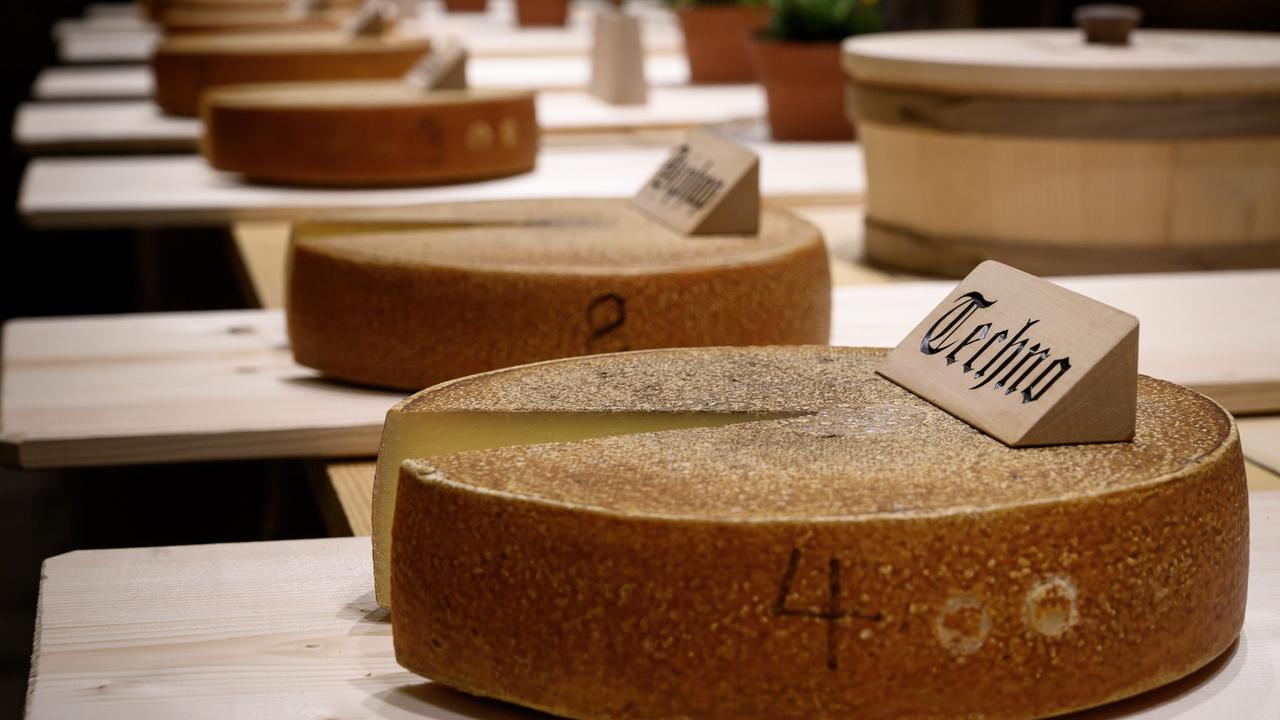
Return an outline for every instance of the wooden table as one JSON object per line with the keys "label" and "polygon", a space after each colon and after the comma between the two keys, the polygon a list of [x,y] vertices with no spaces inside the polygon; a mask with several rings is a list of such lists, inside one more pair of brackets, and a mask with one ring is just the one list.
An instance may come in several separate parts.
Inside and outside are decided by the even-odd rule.
{"label": "wooden table", "polygon": [[[38,73],[32,87],[32,98],[42,101],[111,100],[149,99],[153,94],[154,82],[150,69],[144,65],[100,66],[72,65],[45,68]],[[523,58],[479,57],[469,59],[467,68],[468,82],[473,87],[570,90],[586,88],[590,76],[590,63],[586,57],[531,57]],[[676,87],[688,85],[689,75],[687,62],[683,57],[674,55],[659,55],[645,58],[645,78],[651,87]]]}
{"label": "wooden table", "polygon": [[[490,0],[488,13],[480,14],[447,14],[435,3],[425,4],[419,18],[406,20],[405,25],[435,35],[449,35],[459,38],[474,57],[585,56],[589,51],[592,40],[592,18],[601,6],[588,0],[580,0],[574,4],[566,27],[519,28],[514,21],[514,5],[508,0]],[[59,59],[65,63],[146,62],[159,36],[157,31],[149,28],[109,31],[83,26],[66,26],[57,38]],[[642,20],[642,41],[646,54],[678,55],[682,53],[683,41],[673,13],[651,2],[633,5]]]}
{"label": "wooden table", "polygon": [[[202,129],[200,119],[166,115],[149,100],[116,100],[84,102],[27,102],[16,109],[13,136],[19,151],[28,154],[65,152],[86,153],[197,152]],[[651,88],[646,105],[611,105],[583,90],[539,90],[535,97],[538,125],[544,134],[584,133],[660,129],[685,129],[697,126],[756,120],[761,121],[767,115],[763,90],[757,85],[725,85],[708,87],[674,86]]]}
{"label": "wooden table", "polygon": [[[84,228],[93,229],[224,225],[240,219],[295,217],[338,207],[397,206],[417,203],[509,199],[631,197],[670,151],[665,143],[655,146],[543,147],[535,172],[503,179],[457,185],[367,190],[311,189],[247,184],[234,175],[213,171],[200,156],[168,156],[82,159],[40,158],[28,163],[18,203],[20,215],[30,225],[41,228]],[[793,203],[855,203],[866,187],[860,145],[851,143],[764,143],[751,145],[761,157],[761,191],[765,197]]]}
{"label": "wooden table", "polygon": [[[403,395],[321,380],[315,372],[294,364],[286,342],[283,316],[277,309],[193,313],[169,313],[10,321],[4,328],[0,407],[0,445],[10,461],[32,468],[271,457],[367,457],[375,454],[384,412]],[[1248,383],[1246,398],[1269,398],[1275,411],[1280,389],[1280,370],[1273,363],[1276,338],[1190,311],[1185,300],[1210,287],[1230,287],[1232,292],[1220,292],[1224,318],[1238,314],[1235,304],[1264,301],[1272,308],[1280,307],[1280,270],[1245,273],[1066,279],[1062,284],[1137,314],[1144,320],[1140,369],[1232,399],[1240,397],[1235,382]],[[953,284],[924,282],[837,288],[834,297],[833,345],[894,345]],[[1201,340],[1194,348],[1206,355],[1187,355],[1182,344],[1185,332]],[[1231,348],[1233,354],[1213,356],[1212,348]]]}
{"label": "wooden table", "polygon": [[[190,719],[228,720],[353,718],[357,717],[512,720],[545,717],[516,707],[463,695],[404,671],[394,661],[388,616],[373,603],[369,541],[367,537],[283,542],[75,552],[46,560],[42,577],[28,709],[28,720],[127,718],[131,720]],[[1270,720],[1280,703],[1280,522],[1280,492],[1251,493],[1251,560],[1248,607],[1241,641],[1219,661],[1173,685],[1076,718],[1110,718]]]}

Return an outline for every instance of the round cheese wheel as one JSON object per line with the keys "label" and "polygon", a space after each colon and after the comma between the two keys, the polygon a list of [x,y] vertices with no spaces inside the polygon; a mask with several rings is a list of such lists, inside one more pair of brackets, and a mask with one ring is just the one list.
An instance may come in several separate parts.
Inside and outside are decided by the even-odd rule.
{"label": "round cheese wheel", "polygon": [[481,179],[532,171],[535,165],[539,137],[533,93],[520,91],[474,90],[423,91],[398,81],[353,83],[304,83],[226,87],[207,93],[202,108],[204,131],[202,150],[213,167],[272,182],[313,185],[382,185],[454,182]]}
{"label": "round cheese wheel", "polygon": [[830,285],[827,255],[819,229],[788,212],[769,208],[762,215],[759,236],[683,236],[615,200],[563,200],[455,204],[352,214],[329,221],[296,224],[293,229],[287,302],[288,329],[295,360],[335,378],[402,389],[417,389],[473,373],[546,359],[632,349],[700,345],[745,345],[826,342],[830,326]]}
{"label": "round cheese wheel", "polygon": [[159,43],[150,61],[155,83],[155,101],[165,113],[192,117],[198,114],[201,95],[206,90],[216,86],[280,82],[401,78],[430,47],[427,37],[393,34],[376,37],[349,37],[341,32],[313,32],[195,35],[167,38]]}
{"label": "round cheese wheel", "polygon": [[[395,412],[440,420],[437,442],[512,415],[531,425],[567,416],[598,424],[597,438],[514,446],[494,437],[487,448],[437,454],[401,465],[393,528],[392,611],[396,660],[415,672],[463,690],[577,718],[1042,717],[1106,703],[1170,682],[1204,665],[1234,643],[1243,622],[1248,564],[1248,506],[1239,439],[1231,417],[1215,403],[1183,387],[1141,377],[1133,442],[1010,449],[874,373],[883,350],[793,347],[662,350],[551,362],[473,377],[424,391]],[[649,432],[625,429],[612,416],[680,415],[736,416],[730,424]]]}
{"label": "round cheese wheel", "polygon": [[292,32],[303,30],[337,30],[351,14],[350,9],[324,11],[305,14],[295,14],[286,8],[268,9],[194,9],[176,8],[165,11],[160,20],[161,29],[168,35],[178,35],[188,33],[213,34],[221,33]]}

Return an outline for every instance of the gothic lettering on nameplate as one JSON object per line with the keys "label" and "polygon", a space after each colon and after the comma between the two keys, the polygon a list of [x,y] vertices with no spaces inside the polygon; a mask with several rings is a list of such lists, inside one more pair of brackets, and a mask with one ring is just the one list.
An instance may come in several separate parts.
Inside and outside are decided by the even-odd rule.
{"label": "gothic lettering on nameplate", "polygon": [[997,262],[983,262],[889,354],[878,373],[1010,446],[1023,446],[1131,440],[1135,429],[1138,322],[1133,316]]}
{"label": "gothic lettering on nameplate", "polygon": [[632,201],[635,206],[650,216],[682,233],[692,235],[719,234],[754,234],[758,233],[760,216],[759,159],[750,149],[709,131],[698,129],[690,132],[684,142],[676,146],[668,158],[647,181]]}

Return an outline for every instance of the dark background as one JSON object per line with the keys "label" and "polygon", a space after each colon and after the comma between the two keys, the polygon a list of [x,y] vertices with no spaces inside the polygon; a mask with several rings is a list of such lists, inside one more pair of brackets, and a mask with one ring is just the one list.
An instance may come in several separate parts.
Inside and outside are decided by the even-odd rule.
{"label": "dark background", "polygon": [[[324,531],[301,463],[274,461],[115,468],[65,472],[25,472],[0,468],[0,719],[21,717],[27,681],[40,563],[44,558],[77,549],[218,542],[321,536]],[[243,307],[227,238],[216,232],[193,232],[162,238],[126,232],[37,233],[22,227],[13,211],[24,161],[6,140],[0,178],[0,244],[0,320],[14,317]],[[37,70],[56,63],[50,28],[58,18],[80,16],[88,0],[0,0],[0,35],[3,76],[0,86],[0,131],[9,139],[14,107],[26,98]],[[1080,3],[1055,0],[884,0],[890,27],[1071,25],[1071,10]],[[1145,11],[1144,26],[1280,31],[1280,3],[1275,0],[1171,0],[1138,3]]]}

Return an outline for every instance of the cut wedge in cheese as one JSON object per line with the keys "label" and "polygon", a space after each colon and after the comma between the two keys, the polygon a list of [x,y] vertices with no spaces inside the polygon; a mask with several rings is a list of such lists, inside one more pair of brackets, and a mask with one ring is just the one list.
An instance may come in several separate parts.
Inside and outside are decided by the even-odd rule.
{"label": "cut wedge in cheese", "polygon": [[[422,392],[391,412],[379,464],[377,513],[387,513],[387,492],[399,475],[391,546],[393,634],[398,661],[410,670],[457,688],[575,718],[1041,717],[1106,703],[1177,679],[1209,662],[1233,643],[1243,622],[1248,562],[1248,509],[1239,439],[1230,416],[1210,400],[1170,383],[1140,377],[1134,442],[1011,449],[873,373],[884,351],[825,347],[681,349],[597,356],[526,366],[468,378]],[[386,517],[374,537],[378,571],[386,572]],[[401,456],[437,453],[401,464]]]}
{"label": "cut wedge in cheese", "polygon": [[532,92],[483,90],[446,90],[426,92],[399,81],[367,82],[266,84],[226,87],[207,92],[202,108],[204,131],[202,149],[213,168],[240,173],[254,179],[290,184],[356,186],[423,184],[467,181],[530,172],[535,165],[539,137]]}
{"label": "cut wedge in cheese", "polygon": [[431,48],[429,39],[420,36],[392,33],[377,37],[352,37],[337,31],[195,35],[167,38],[158,44],[151,61],[155,84],[155,102],[169,115],[198,116],[201,96],[208,89],[220,86],[276,82],[399,79]]}
{"label": "cut wedge in cheese", "polygon": [[289,336],[296,361],[334,378],[413,391],[465,375],[547,359],[622,350],[680,346],[821,343],[829,338],[831,298],[827,255],[819,229],[785,210],[766,209],[758,236],[683,236],[615,199],[469,203],[348,213],[294,226],[286,306]]}

